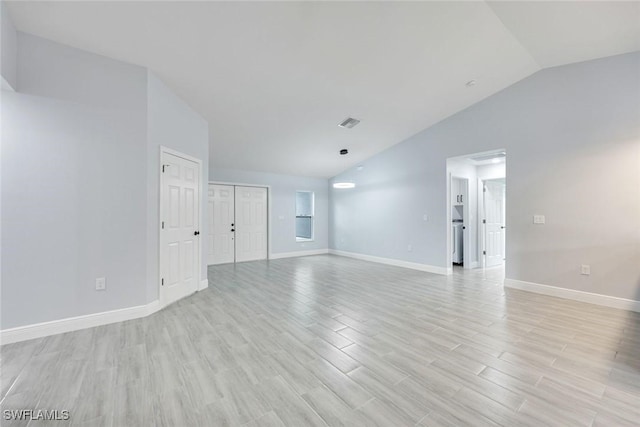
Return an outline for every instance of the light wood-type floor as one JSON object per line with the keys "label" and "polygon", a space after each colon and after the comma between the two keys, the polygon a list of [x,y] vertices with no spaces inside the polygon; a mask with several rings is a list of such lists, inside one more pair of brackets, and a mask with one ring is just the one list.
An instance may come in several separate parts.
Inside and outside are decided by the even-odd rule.
{"label": "light wood-type floor", "polygon": [[[310,257],[209,267],[209,288],[147,318],[4,346],[2,350],[2,409],[32,408],[70,410],[71,422],[53,422],[49,425],[106,426],[357,426],[361,425],[400,426],[640,426],[640,318],[637,314],[502,288],[502,270],[461,272],[448,277],[327,255]],[[4,421],[2,425],[26,425]]]}

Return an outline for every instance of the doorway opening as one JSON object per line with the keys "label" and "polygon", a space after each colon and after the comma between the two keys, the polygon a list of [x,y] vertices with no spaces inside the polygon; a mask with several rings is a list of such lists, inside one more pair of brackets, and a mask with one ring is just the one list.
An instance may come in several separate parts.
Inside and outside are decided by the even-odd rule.
{"label": "doorway opening", "polygon": [[228,184],[220,184],[210,183],[208,190],[208,205],[207,209],[208,223],[207,265],[212,265],[268,259],[268,187]]}
{"label": "doorway opening", "polygon": [[506,151],[502,149],[471,154],[447,159],[447,256],[448,273],[456,270],[503,266],[506,258]]}
{"label": "doorway opening", "polygon": [[469,236],[466,232],[465,218],[469,223],[469,215],[468,186],[469,180],[466,178],[451,176],[451,197],[452,241],[452,265],[465,266],[465,259],[470,262],[469,253],[466,258],[463,249],[469,245]]}

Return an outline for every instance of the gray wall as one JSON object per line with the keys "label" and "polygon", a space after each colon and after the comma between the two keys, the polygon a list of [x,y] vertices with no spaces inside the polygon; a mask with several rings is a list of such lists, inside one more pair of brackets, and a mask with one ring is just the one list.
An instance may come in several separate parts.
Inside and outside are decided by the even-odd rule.
{"label": "gray wall", "polygon": [[[164,83],[149,71],[148,80],[148,133],[147,158],[147,239],[148,243],[147,266],[147,286],[148,300],[152,301],[158,299],[159,221],[158,211],[159,201],[159,183],[160,147],[163,146],[202,160],[201,180],[202,184],[201,205],[201,220],[200,228],[201,236],[207,236],[206,227],[207,223],[206,216],[209,149],[208,134],[208,123],[185,103],[168,89]],[[205,239],[201,238],[201,245],[202,263],[200,281],[207,278],[207,260],[205,248]]]}
{"label": "gray wall", "polygon": [[[0,320],[2,329],[143,304],[147,301],[143,284],[146,279],[145,242],[146,173],[141,163],[145,155],[145,147],[141,143],[145,138],[144,114],[103,109],[70,102],[4,91],[2,98],[2,303]],[[96,277],[107,277],[107,291],[95,292]]]}
{"label": "gray wall", "polygon": [[14,90],[16,87],[16,73],[17,51],[17,33],[12,21],[7,7],[3,1],[0,1],[0,74]]}
{"label": "gray wall", "polygon": [[[18,93],[2,92],[2,216],[2,312],[0,320],[2,329],[145,304],[158,298],[158,230],[159,146],[164,145],[204,160],[202,179],[207,181],[208,125],[144,68],[123,63],[18,32]],[[95,291],[96,277],[107,277],[107,291]],[[203,262],[202,277],[206,277],[206,267]]]}
{"label": "gray wall", "polygon": [[[447,239],[446,158],[501,148],[507,150],[507,278],[632,299],[640,299],[640,53],[634,53],[544,70],[441,122],[363,163],[363,171],[347,170],[342,176],[355,178],[358,187],[352,190],[331,190],[330,248],[446,267]],[[546,214],[546,226],[533,225],[533,214]],[[591,276],[580,276],[580,264],[591,264]],[[413,252],[407,252],[407,244],[412,244]]]}
{"label": "gray wall", "polygon": [[[271,228],[271,250],[272,254],[324,249],[328,249],[328,185],[326,179],[310,178],[249,171],[215,168],[211,168],[210,173],[210,181],[227,182],[263,185],[271,186],[270,200],[271,212],[269,224]],[[313,242],[296,242],[295,231],[295,199],[296,191],[313,191],[315,195],[315,238]]]}
{"label": "gray wall", "polygon": [[87,105],[121,109],[137,110],[146,108],[147,72],[145,68],[129,64],[68,46],[18,31],[18,92],[76,102]]}

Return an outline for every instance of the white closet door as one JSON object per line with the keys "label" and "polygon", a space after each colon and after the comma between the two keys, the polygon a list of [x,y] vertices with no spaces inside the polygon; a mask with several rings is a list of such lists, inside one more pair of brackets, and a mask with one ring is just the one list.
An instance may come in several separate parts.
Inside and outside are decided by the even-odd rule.
{"label": "white closet door", "polygon": [[234,230],[235,205],[234,200],[234,186],[210,184],[208,192],[208,206],[207,213],[209,222],[208,249],[208,265],[228,263],[233,263],[235,259]]}
{"label": "white closet door", "polygon": [[161,244],[161,297],[163,306],[169,304],[196,291],[198,287],[200,246],[199,241],[199,226],[200,172],[198,163],[167,153],[162,153],[163,171],[162,175]]}
{"label": "white closet door", "polygon": [[488,181],[485,184],[484,198],[485,214],[486,223],[485,228],[485,249],[486,253],[485,262],[485,267],[490,267],[500,265],[503,263],[505,256],[505,196],[505,186],[503,183]]}
{"label": "white closet door", "polygon": [[267,188],[236,186],[235,190],[236,236],[236,262],[267,259]]}

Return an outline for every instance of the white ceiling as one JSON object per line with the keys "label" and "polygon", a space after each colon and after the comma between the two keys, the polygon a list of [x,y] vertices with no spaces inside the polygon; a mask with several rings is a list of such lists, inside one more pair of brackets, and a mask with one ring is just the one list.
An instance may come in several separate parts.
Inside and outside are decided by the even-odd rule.
{"label": "white ceiling", "polygon": [[[631,2],[261,2],[10,2],[8,5],[17,29],[151,69],[210,123],[211,162],[213,166],[328,178],[545,67],[640,50],[640,3]],[[336,125],[349,116],[363,121],[353,129],[342,129]],[[337,155],[340,148],[349,148],[347,159]],[[472,78],[478,82],[473,88],[464,86]]]}

